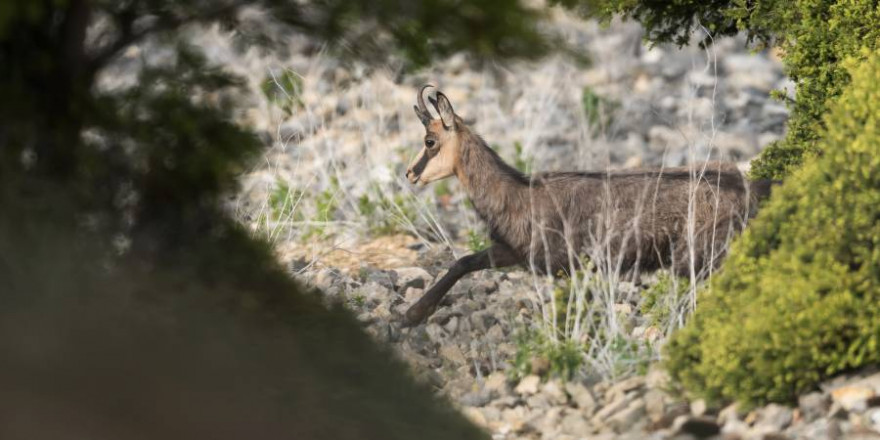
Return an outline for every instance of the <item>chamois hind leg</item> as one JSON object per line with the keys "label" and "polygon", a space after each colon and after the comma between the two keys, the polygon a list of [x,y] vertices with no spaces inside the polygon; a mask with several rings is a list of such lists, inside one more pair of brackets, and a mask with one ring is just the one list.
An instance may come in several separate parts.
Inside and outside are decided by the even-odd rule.
{"label": "chamois hind leg", "polygon": [[422,322],[433,313],[439,303],[446,294],[460,278],[469,273],[485,269],[509,266],[517,264],[521,261],[507,245],[496,243],[489,248],[479,252],[462,257],[453,264],[445,275],[435,284],[413,305],[405,312],[404,321],[405,326],[413,326]]}
{"label": "chamois hind leg", "polygon": [[675,274],[681,277],[689,277],[691,264],[693,263],[696,277],[700,279],[707,277],[710,269],[716,269],[726,254],[729,239],[740,229],[736,226],[737,219],[729,215],[719,217],[714,223],[707,224],[697,230],[694,237],[693,262],[690,258],[690,251],[687,240],[677,244],[674,251],[673,267]]}

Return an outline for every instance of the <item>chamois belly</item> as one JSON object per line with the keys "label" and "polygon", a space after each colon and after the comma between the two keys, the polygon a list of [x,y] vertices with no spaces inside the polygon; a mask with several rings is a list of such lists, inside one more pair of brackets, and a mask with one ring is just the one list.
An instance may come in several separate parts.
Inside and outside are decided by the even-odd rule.
{"label": "chamois belly", "polygon": [[582,269],[584,264],[589,261],[594,268],[606,273],[630,273],[634,271],[651,272],[672,265],[676,239],[674,231],[634,225],[618,230],[588,225],[584,229],[571,228],[566,232],[560,227],[543,227],[535,228],[532,239],[522,254],[526,256],[527,266],[541,273],[555,275],[566,274],[573,270]]}

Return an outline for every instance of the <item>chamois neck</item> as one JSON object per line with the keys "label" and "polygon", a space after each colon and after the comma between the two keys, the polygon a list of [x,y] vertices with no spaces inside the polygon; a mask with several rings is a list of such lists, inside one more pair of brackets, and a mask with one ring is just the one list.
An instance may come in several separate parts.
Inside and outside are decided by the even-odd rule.
{"label": "chamois neck", "polygon": [[471,196],[481,193],[486,187],[501,184],[512,189],[523,186],[528,187],[530,178],[503,161],[499,155],[487,145],[482,138],[466,129],[460,134],[461,150],[461,158],[455,173]]}
{"label": "chamois neck", "polygon": [[526,205],[528,202],[529,178],[505,162],[478,136],[465,128],[460,135],[460,148],[461,156],[455,173],[465,188],[477,212],[483,220],[487,222],[491,232],[501,236],[507,235],[505,229],[511,227],[515,217],[529,210]]}

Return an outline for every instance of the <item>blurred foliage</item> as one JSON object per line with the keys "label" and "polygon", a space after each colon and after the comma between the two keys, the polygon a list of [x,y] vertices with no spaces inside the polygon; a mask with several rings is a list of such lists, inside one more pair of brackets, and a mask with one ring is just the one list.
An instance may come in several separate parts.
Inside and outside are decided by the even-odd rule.
{"label": "blurred foliage", "polygon": [[281,109],[288,117],[293,115],[294,111],[304,107],[304,103],[302,99],[303,85],[302,78],[294,72],[285,70],[278,75],[272,74],[264,79],[261,85],[261,90],[269,103]]}
{"label": "blurred foliage", "polygon": [[849,69],[853,81],[830,107],[818,145],[824,155],[810,158],[775,193],[733,248],[723,270],[711,281],[711,288],[703,292],[694,318],[667,344],[668,364],[671,374],[692,392],[712,400],[736,400],[751,405],[771,401],[794,402],[798,394],[815,388],[827,377],[862,366],[880,364],[880,172],[880,53],[864,51],[840,63]]}
{"label": "blurred foliage", "polygon": [[[345,58],[377,63],[399,56],[410,69],[461,50],[482,61],[538,57],[559,45],[537,30],[543,12],[516,2],[494,0],[405,2],[384,0],[6,0],[0,3],[0,249],[0,300],[4,403],[27,411],[30,418],[2,419],[2,438],[37,438],[47,432],[94,438],[234,438],[265,432],[267,437],[326,438],[481,438],[485,436],[415,383],[387,351],[370,342],[353,318],[340,308],[328,308],[288,278],[265,245],[240,230],[223,209],[223,196],[235,191],[235,179],[262,150],[253,132],[235,123],[237,98],[245,93],[243,81],[211,62],[188,39],[198,27],[218,24],[234,36],[239,49],[283,50],[290,33],[304,34]],[[89,427],[67,422],[68,408],[99,422]],[[131,71],[136,77],[111,87],[100,82],[102,75],[118,75]],[[297,92],[296,78],[282,74],[274,91]],[[333,213],[333,196],[327,196],[318,214],[328,219]],[[287,191],[276,214],[282,217],[291,192]],[[123,401],[127,416],[117,418]]]}
{"label": "blurred foliage", "polygon": [[28,439],[65,437],[103,439],[213,439],[270,438],[336,439],[487,438],[425,386],[415,384],[406,367],[387,349],[374,344],[353,317],[340,306],[326,307],[319,292],[308,292],[296,285],[276,262],[268,246],[255,241],[232,220],[218,220],[183,247],[163,251],[160,260],[136,251],[110,259],[113,251],[69,221],[75,208],[59,187],[55,195],[39,201],[0,189],[4,211],[0,219],[0,360],[1,406],[14,409],[0,414],[0,439]]}
{"label": "blurred foliage", "polygon": [[865,54],[859,49],[866,47],[873,50],[880,47],[880,4],[872,0],[850,0],[842,1],[820,0],[802,0],[794,1],[762,0],[758,6],[758,12],[752,12],[748,18],[750,24],[768,29],[776,35],[787,73],[797,85],[786,137],[765,149],[759,158],[752,162],[752,177],[781,179],[800,166],[805,157],[823,152],[818,141],[824,127],[824,118],[829,106],[849,84],[850,76],[842,61],[853,57],[863,59]]}
{"label": "blurred foliage", "polygon": [[681,46],[689,44],[693,39],[695,31],[701,31],[696,35],[701,38],[701,44],[710,44],[713,38],[736,35],[740,32],[746,32],[750,41],[768,41],[772,37],[766,30],[747,21],[748,17],[755,12],[759,2],[754,0],[571,0],[551,0],[551,4],[560,5],[576,12],[586,18],[594,18],[606,23],[618,16],[639,21],[646,30],[645,38],[652,43],[673,43]]}
{"label": "blurred foliage", "polygon": [[[243,92],[241,81],[221,68],[210,64],[196,47],[187,44],[187,31],[198,25],[218,24],[232,32],[242,49],[257,45],[267,50],[286,50],[284,40],[291,32],[305,34],[343,55],[370,62],[383,62],[396,55],[414,67],[459,51],[469,52],[480,62],[516,57],[539,57],[558,45],[538,30],[538,21],[545,13],[516,2],[489,0],[462,3],[450,0],[432,0],[420,2],[378,1],[197,0],[57,1],[9,0],[0,7],[0,116],[6,122],[0,131],[0,172],[6,180],[31,188],[42,178],[62,183],[90,216],[90,222],[114,233],[128,234],[148,224],[169,242],[190,234],[181,227],[183,221],[196,230],[217,213],[217,195],[231,190],[235,177],[259,151],[260,143],[251,132],[233,123],[235,95]],[[162,62],[143,63],[134,84],[109,90],[96,87],[100,74],[132,46],[148,47],[152,52],[168,51]],[[286,72],[263,84],[264,93],[295,96],[301,85],[294,74]]]}

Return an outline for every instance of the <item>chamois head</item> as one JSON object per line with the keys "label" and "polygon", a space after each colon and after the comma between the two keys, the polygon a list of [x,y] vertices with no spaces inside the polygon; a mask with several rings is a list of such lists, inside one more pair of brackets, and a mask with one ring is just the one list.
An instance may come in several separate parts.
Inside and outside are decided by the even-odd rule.
{"label": "chamois head", "polygon": [[430,182],[445,178],[454,174],[460,157],[459,128],[463,121],[454,112],[451,104],[446,96],[441,92],[436,92],[436,98],[428,98],[438,114],[440,119],[434,119],[426,107],[423,96],[425,89],[433,86],[425,85],[420,90],[417,97],[417,104],[414,108],[415,112],[425,127],[426,131],[423,148],[407,169],[406,176],[411,183],[417,183],[423,186]]}

